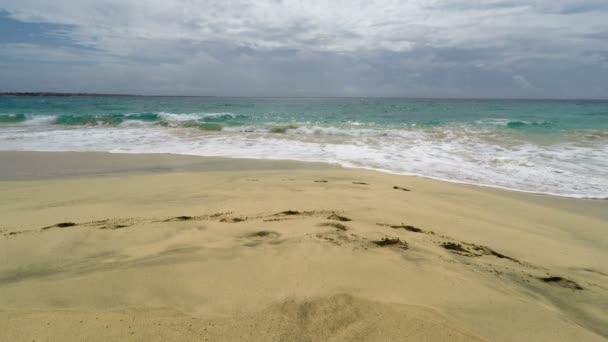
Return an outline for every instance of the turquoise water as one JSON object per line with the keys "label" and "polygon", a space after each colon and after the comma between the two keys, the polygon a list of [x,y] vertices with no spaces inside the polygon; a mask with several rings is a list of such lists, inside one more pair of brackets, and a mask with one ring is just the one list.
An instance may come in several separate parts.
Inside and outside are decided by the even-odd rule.
{"label": "turquoise water", "polygon": [[98,123],[115,125],[130,120],[138,120],[163,123],[162,113],[189,114],[226,113],[226,116],[202,118],[195,120],[201,122],[219,122],[225,125],[239,125],[267,123],[308,122],[328,124],[356,122],[400,127],[404,125],[421,125],[430,126],[452,124],[474,124],[492,119],[507,120],[506,124],[509,128],[553,132],[578,129],[608,129],[608,102],[588,101],[444,100],[372,99],[342,98],[246,98],[160,97],[0,97],[0,123],[24,122],[38,116],[56,116],[54,123],[67,125],[94,124]]}
{"label": "turquoise water", "polygon": [[458,182],[507,188],[516,190],[581,197],[608,198],[608,102],[592,101],[440,100],[381,99],[373,98],[250,98],[190,97],[0,97],[0,150],[99,151],[145,153],[170,153],[238,157],[306,160],[338,163],[348,167],[367,168],[402,174],[412,174]]}

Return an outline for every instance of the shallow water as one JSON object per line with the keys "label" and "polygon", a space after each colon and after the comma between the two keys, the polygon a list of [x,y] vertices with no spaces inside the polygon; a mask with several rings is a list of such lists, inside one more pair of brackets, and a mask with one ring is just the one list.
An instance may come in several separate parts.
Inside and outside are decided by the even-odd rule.
{"label": "shallow water", "polygon": [[97,151],[139,153],[159,153],[333,162],[349,167],[366,168],[401,174],[410,174],[472,184],[575,197],[608,198],[608,102],[591,101],[440,100],[345,98],[239,98],[201,97],[0,97],[0,150],[74,151]]}

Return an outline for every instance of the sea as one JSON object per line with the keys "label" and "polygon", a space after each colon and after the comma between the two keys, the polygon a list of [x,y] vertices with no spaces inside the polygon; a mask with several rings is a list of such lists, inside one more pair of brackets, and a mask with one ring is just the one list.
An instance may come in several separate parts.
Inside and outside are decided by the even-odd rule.
{"label": "sea", "polygon": [[340,164],[345,167],[367,169],[396,174],[413,175],[455,182],[535,193],[581,198],[608,199],[608,101],[562,100],[489,100],[370,98],[268,98],[234,97],[54,96],[0,96],[0,150],[33,151],[97,151],[117,153],[166,153],[187,155],[310,161]]}

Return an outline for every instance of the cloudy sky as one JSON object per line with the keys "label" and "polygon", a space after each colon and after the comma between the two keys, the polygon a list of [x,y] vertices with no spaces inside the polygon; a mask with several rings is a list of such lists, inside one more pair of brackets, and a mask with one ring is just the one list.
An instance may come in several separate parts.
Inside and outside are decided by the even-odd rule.
{"label": "cloudy sky", "polygon": [[73,91],[181,95],[372,96],[447,97],[608,98],[608,0],[318,0],[223,0],[219,1],[169,0],[0,0],[0,91]]}

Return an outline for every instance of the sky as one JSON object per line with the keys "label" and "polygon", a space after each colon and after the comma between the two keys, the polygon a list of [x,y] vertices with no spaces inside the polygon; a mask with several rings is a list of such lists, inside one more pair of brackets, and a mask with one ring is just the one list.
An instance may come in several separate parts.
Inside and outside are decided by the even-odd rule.
{"label": "sky", "polygon": [[167,0],[0,0],[0,91],[38,91],[123,93],[148,95],[314,96],[454,97],[477,98],[608,98],[608,0],[332,0],[225,0],[221,1]]}

